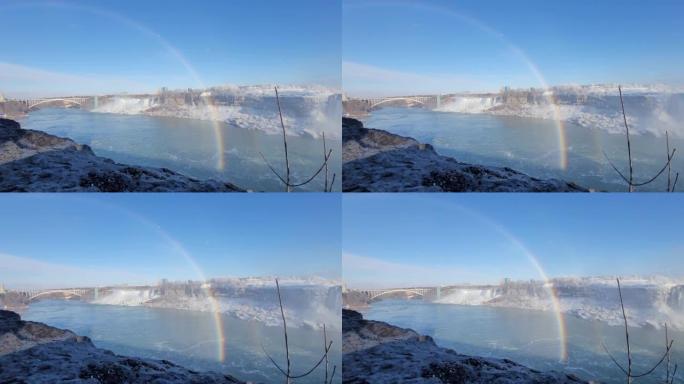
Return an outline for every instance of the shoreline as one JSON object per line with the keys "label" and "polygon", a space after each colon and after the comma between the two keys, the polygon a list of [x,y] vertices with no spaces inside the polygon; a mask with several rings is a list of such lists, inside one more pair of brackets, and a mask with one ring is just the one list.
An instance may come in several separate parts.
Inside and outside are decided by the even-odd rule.
{"label": "shoreline", "polygon": [[343,310],[343,364],[346,368],[343,372],[343,381],[348,382],[392,382],[433,383],[435,379],[449,383],[484,383],[493,382],[510,384],[523,382],[588,383],[574,375],[555,371],[542,372],[532,369],[508,359],[500,359],[460,354],[452,349],[441,347],[430,336],[422,335],[410,328],[401,328],[388,323],[364,319],[362,314],[349,310]]}
{"label": "shoreline", "polygon": [[429,144],[420,143],[414,138],[397,135],[380,129],[366,128],[361,121],[344,117],[342,121],[343,143],[343,192],[590,192],[590,190],[571,182],[557,179],[542,179],[533,177],[508,167],[496,167],[478,164],[463,163],[451,157],[441,155]]}
{"label": "shoreline", "polygon": [[8,119],[0,119],[0,191],[13,192],[217,192],[244,192],[247,191],[231,183],[212,180],[201,180],[189,177],[165,168],[145,167],[118,163],[108,158],[97,156],[89,146],[77,143],[70,139],[56,136],[40,131],[23,129],[18,122]]}
{"label": "shoreline", "polygon": [[143,383],[161,381],[171,383],[184,383],[191,382],[244,384],[244,382],[230,375],[213,372],[200,372],[182,367],[169,361],[125,356],[116,354],[108,350],[96,347],[89,337],[80,336],[68,330],[52,327],[40,322],[23,321],[15,312],[0,310],[0,340],[4,341],[0,346],[0,381],[37,382],[58,382],[77,379],[111,382]]}

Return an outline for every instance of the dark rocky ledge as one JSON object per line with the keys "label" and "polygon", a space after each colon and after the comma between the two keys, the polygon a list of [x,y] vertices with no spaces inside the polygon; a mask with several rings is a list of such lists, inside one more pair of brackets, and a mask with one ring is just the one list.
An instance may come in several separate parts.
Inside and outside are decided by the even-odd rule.
{"label": "dark rocky ledge", "polygon": [[51,327],[41,323],[22,321],[17,313],[0,309],[0,383],[13,383],[17,384],[32,383],[125,383],[137,384],[150,383],[244,383],[233,377],[213,372],[201,373],[184,368],[168,361],[136,358],[116,355],[110,351],[95,347],[89,338],[77,335],[70,331]]}
{"label": "dark rocky ledge", "polygon": [[78,144],[68,138],[62,138],[38,131],[22,129],[18,123],[12,120],[0,118],[0,191],[35,192],[89,192],[235,192],[244,190],[232,184],[212,180],[202,181],[185,176],[165,168],[142,167],[120,164],[103,157],[96,156],[88,145]]}
{"label": "dark rocky ledge", "polygon": [[538,179],[506,167],[492,167],[463,163],[449,157],[439,155],[431,145],[420,143],[413,138],[396,135],[382,130],[365,128],[359,120],[343,117],[343,192],[537,192],[588,192],[588,190],[575,184],[555,179]]}
{"label": "dark rocky ledge", "polygon": [[343,309],[343,384],[392,383],[436,383],[461,384],[469,383],[478,384],[492,383],[505,384],[521,384],[525,383],[550,384],[589,383],[571,375],[554,371],[540,372],[506,359],[487,358],[460,354],[452,350],[437,346],[431,337],[422,335],[410,329],[401,328],[382,322],[365,320],[359,312]]}

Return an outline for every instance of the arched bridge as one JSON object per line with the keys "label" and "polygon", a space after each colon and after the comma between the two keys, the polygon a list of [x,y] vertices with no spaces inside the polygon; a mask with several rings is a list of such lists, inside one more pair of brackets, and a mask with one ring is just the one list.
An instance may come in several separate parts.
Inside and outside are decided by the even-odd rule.
{"label": "arched bridge", "polygon": [[412,95],[408,96],[397,96],[374,98],[353,98],[343,97],[343,106],[345,114],[358,115],[366,114],[375,109],[381,108],[385,106],[389,106],[395,103],[402,103],[410,106],[417,105],[424,108],[433,109],[441,107],[443,96],[441,95]]}
{"label": "arched bridge", "polygon": [[76,107],[84,109],[89,109],[97,107],[98,103],[98,96],[71,96],[69,97],[39,98],[33,99],[5,99],[4,101],[0,101],[0,113],[2,109],[18,112],[27,113],[34,110],[46,107]]}
{"label": "arched bridge", "polygon": [[25,100],[26,103],[29,110],[34,109],[40,106],[45,105],[53,105],[57,103],[61,104],[65,106],[71,105],[72,106],[84,107],[90,102],[90,98],[84,97],[68,97],[66,98],[49,98],[39,99]]}
{"label": "arched bridge", "polygon": [[419,296],[426,300],[436,300],[440,298],[441,294],[441,287],[414,287],[412,288],[402,288],[380,289],[366,290],[362,291],[368,298],[369,301],[375,300],[387,295],[398,293],[411,294]]}
{"label": "arched bridge", "polygon": [[441,95],[431,95],[429,96],[401,96],[380,98],[376,98],[366,99],[369,109],[377,108],[385,104],[397,102],[401,102],[419,104],[426,107],[431,108],[436,108],[440,106],[441,102]]}
{"label": "arched bridge", "polygon": [[58,289],[54,290],[48,290],[35,293],[31,296],[27,300],[32,301],[42,297],[49,296],[60,296],[66,298],[71,298],[76,297],[81,298],[89,294],[89,290],[85,289]]}
{"label": "arched bridge", "polygon": [[43,289],[27,290],[13,291],[24,299],[21,299],[28,303],[37,300],[50,298],[73,299],[75,298],[83,300],[90,299],[97,297],[97,292],[98,288],[62,288],[58,289]]}

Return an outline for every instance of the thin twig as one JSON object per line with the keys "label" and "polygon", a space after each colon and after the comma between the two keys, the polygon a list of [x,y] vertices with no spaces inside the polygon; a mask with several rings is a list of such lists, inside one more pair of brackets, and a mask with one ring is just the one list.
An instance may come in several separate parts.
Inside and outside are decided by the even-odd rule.
{"label": "thin twig", "polygon": [[621,177],[626,183],[632,187],[635,186],[642,186],[648,184],[652,182],[660,176],[667,168],[671,161],[674,156],[675,151],[676,153],[676,147],[672,152],[670,159],[657,174],[650,179],[646,181],[638,183],[634,183],[627,179],[617,168],[608,157],[604,150],[603,153],[609,163],[612,167]]}
{"label": "thin twig", "polygon": [[609,351],[608,349],[603,342],[601,344],[604,350],[611,359],[615,365],[616,364],[626,375],[628,374],[626,369],[619,363],[617,361],[614,357]]}
{"label": "thin twig", "polygon": [[286,191],[290,193],[290,170],[288,154],[288,149],[285,126],[283,119],[280,101],[277,87],[274,87],[275,91],[277,104],[283,136],[283,140],[285,153],[286,173]]}
{"label": "thin twig", "polygon": [[332,190],[334,183],[336,175],[336,173],[333,173],[332,179],[330,185],[329,192],[332,192]]}
{"label": "thin twig", "polygon": [[674,182],[672,186],[671,192],[674,192],[675,191],[675,187],[677,183],[679,174],[679,172],[677,172],[676,175]]}
{"label": "thin twig", "polygon": [[326,331],[325,324],[323,325],[324,341],[324,348],[326,348],[325,361],[325,379],[324,383],[327,384],[328,382],[328,377],[329,361],[327,353],[327,344],[328,346],[327,339],[327,335]]}
{"label": "thin twig", "polygon": [[672,376],[670,383],[671,384],[673,384],[675,379],[676,374],[678,366],[679,365],[675,364]]}
{"label": "thin twig", "polygon": [[[291,379],[295,379],[304,377],[312,373],[315,369],[319,367],[324,360],[326,354],[324,354],[314,366],[309,370],[301,374],[297,375],[293,375],[289,374],[277,364],[271,356],[267,353],[262,344],[262,351],[267,357],[286,378]],[[327,350],[331,348],[333,342],[330,340]]]}
{"label": "thin twig", "polygon": [[638,378],[646,376],[652,373],[665,359],[667,355],[671,350],[672,345],[674,341],[671,341],[665,352],[659,361],[649,370],[641,374],[637,375],[631,375],[632,378]]}
{"label": "thin twig", "polygon": [[287,382],[289,383],[290,379],[291,367],[291,363],[289,355],[289,350],[288,337],[286,319],[284,313],[278,279],[275,279],[276,283],[277,291],[283,324],[284,334],[285,345],[287,365]]}
{"label": "thin twig", "polygon": [[667,192],[671,192],[671,166],[670,162],[671,158],[670,156],[669,137],[667,129],[666,131],[666,154],[668,157],[668,177]]}
{"label": "thin twig", "polygon": [[[328,192],[328,165],[326,160],[325,167],[325,173],[324,188],[324,192]],[[325,136],[325,135],[324,131],[322,134],[323,144],[323,151],[324,157],[326,156],[327,152]],[[327,374],[327,370],[326,368],[326,372]]]}
{"label": "thin twig", "polygon": [[633,186],[632,182],[633,178],[633,169],[631,153],[631,145],[629,129],[628,124],[626,118],[626,114],[625,112],[623,99],[622,95],[621,86],[618,86],[620,100],[622,111],[624,123],[626,130],[626,134],[628,150],[629,168],[629,192],[633,192]]}
{"label": "thin twig", "polygon": [[332,384],[333,378],[335,374],[336,370],[336,366],[337,365],[333,366],[332,374],[331,374],[329,383]]}
{"label": "thin twig", "polygon": [[[670,353],[667,354],[666,369],[666,383],[667,383],[670,377],[670,370],[671,358]],[[665,344],[667,348],[669,341],[667,323],[665,323]],[[669,181],[668,183],[668,190],[669,188]]]}
{"label": "thin twig", "polygon": [[332,182],[329,188],[328,185],[328,162],[332,153],[332,149],[328,150],[327,149],[324,132],[323,134],[324,160],[318,170],[310,177],[303,182],[297,183],[291,181],[291,173],[289,159],[289,155],[286,131],[277,87],[274,87],[275,91],[281,127],[282,128],[284,149],[285,153],[286,173],[284,177],[278,172],[275,169],[266,159],[263,153],[259,152],[260,155],[268,167],[285,186],[286,188],[286,192],[291,192],[292,188],[302,186],[310,182],[321,173],[322,170],[325,169],[325,176],[324,192],[328,192],[328,189],[332,190]]}
{"label": "thin twig", "polygon": [[631,352],[630,346],[629,339],[628,325],[622,296],[620,282],[618,277],[616,280],[618,285],[619,295],[622,312],[624,321],[626,342],[627,347],[627,351],[628,367],[627,366],[628,383],[632,382],[631,381],[631,367],[632,363]]}

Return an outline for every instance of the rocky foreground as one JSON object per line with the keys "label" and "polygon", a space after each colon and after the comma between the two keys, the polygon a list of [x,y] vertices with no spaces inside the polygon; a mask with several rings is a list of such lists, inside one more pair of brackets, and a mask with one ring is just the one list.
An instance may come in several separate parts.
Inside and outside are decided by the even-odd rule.
{"label": "rocky foreground", "polygon": [[410,329],[401,328],[382,322],[365,320],[359,312],[343,309],[343,382],[351,384],[384,383],[428,383],[432,384],[445,383],[482,383],[519,384],[524,383],[547,384],[588,383],[574,376],[558,372],[540,372],[506,359],[495,359],[463,355],[451,350],[437,346],[431,337],[421,335]]}
{"label": "rocky foreground", "polygon": [[142,167],[120,164],[103,157],[96,156],[88,145],[78,144],[68,138],[62,138],[38,131],[22,129],[18,123],[12,120],[0,118],[0,191],[5,192],[169,192],[235,192],[243,190],[235,185],[212,180],[202,181],[185,176],[165,168]]}
{"label": "rocky foreground", "polygon": [[0,309],[0,383],[55,383],[59,382],[80,383],[192,383],[244,383],[232,377],[212,372],[202,373],[193,371],[164,360],[143,359],[116,355],[110,351],[95,347],[89,338],[77,335],[70,331],[51,327],[41,323],[22,321],[17,313]]}
{"label": "rocky foreground", "polygon": [[490,167],[459,162],[452,158],[439,155],[431,145],[420,143],[413,138],[396,135],[382,130],[365,128],[359,120],[343,117],[343,192],[533,192],[587,192],[588,190],[575,184],[555,179],[544,180],[535,178],[506,167]]}

